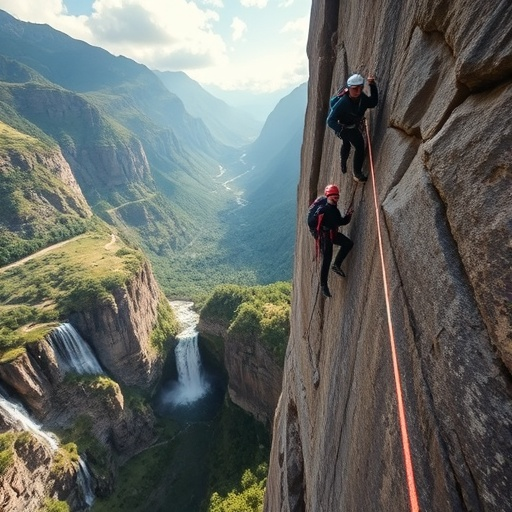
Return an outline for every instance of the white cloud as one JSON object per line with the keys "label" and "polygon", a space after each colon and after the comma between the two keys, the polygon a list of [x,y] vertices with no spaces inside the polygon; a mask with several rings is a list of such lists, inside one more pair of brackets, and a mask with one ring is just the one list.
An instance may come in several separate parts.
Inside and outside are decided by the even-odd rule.
{"label": "white cloud", "polygon": [[240,0],[240,4],[244,7],[256,7],[261,9],[266,7],[268,2],[268,0]]}
{"label": "white cloud", "polygon": [[309,18],[306,16],[287,22],[280,31],[282,33],[297,33],[301,37],[301,41],[306,39],[309,29]]}
{"label": "white cloud", "polygon": [[[275,90],[297,85],[307,80],[308,70],[305,48],[309,21],[307,16],[290,21],[292,15],[299,16],[310,11],[310,0],[280,0],[280,4],[266,0],[243,0],[226,2],[222,0],[174,0],[167,2],[160,0],[84,0],[84,11],[89,15],[71,16],[66,9],[64,0],[0,0],[0,7],[21,20],[47,24],[73,37],[103,48],[115,55],[122,55],[158,70],[183,71],[204,85],[215,85],[229,90],[248,89],[254,92]],[[244,22],[245,7],[257,7]],[[289,9],[278,8],[287,4]]]}
{"label": "white cloud", "polygon": [[242,38],[243,34],[247,31],[247,26],[245,22],[236,16],[231,23],[232,33],[232,41],[236,41]]}
{"label": "white cloud", "polygon": [[206,5],[210,5],[214,7],[221,8],[225,7],[222,0],[203,0],[203,4]]}

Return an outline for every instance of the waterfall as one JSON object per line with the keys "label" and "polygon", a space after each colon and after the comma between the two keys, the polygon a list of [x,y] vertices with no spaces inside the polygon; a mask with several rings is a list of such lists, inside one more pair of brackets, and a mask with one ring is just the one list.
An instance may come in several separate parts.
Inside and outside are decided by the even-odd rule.
{"label": "waterfall", "polygon": [[79,468],[77,474],[77,482],[82,492],[84,500],[88,508],[94,503],[95,495],[93,488],[93,478],[90,472],[86,462],[84,459],[80,458],[79,461]]}
{"label": "waterfall", "polygon": [[80,374],[102,374],[104,373],[100,365],[91,349],[71,324],[67,323],[63,323],[49,334],[49,341],[56,355],[60,368],[67,372],[74,372]]}
{"label": "waterfall", "polygon": [[173,301],[171,305],[175,311],[180,321],[185,328],[177,337],[178,343],[175,349],[175,354],[178,377],[178,384],[174,385],[167,398],[171,402],[178,405],[185,405],[194,402],[205,395],[209,390],[209,385],[203,375],[198,343],[198,334],[196,330],[196,326],[198,321],[198,315],[192,310],[193,302]]}
{"label": "waterfall", "polygon": [[4,388],[0,385],[0,411],[13,430],[19,430],[28,431],[50,447],[54,452],[58,447],[58,442],[56,438],[53,434],[45,432],[41,429],[41,426],[31,419],[28,413],[22,404],[11,397]]}

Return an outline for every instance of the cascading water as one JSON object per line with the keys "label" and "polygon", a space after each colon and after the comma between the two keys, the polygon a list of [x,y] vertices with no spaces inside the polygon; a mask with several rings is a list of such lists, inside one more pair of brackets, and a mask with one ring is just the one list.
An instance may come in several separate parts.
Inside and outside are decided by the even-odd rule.
{"label": "cascading water", "polygon": [[175,354],[178,377],[178,382],[172,384],[168,390],[164,390],[162,399],[166,403],[171,403],[175,405],[186,405],[191,404],[201,398],[209,392],[209,385],[203,374],[198,344],[198,335],[196,328],[198,321],[198,314],[192,310],[193,302],[173,301],[171,305],[175,311],[177,316],[181,323],[185,328],[178,336],[178,343],[175,349]]}
{"label": "cascading water", "polygon": [[89,346],[72,325],[68,323],[63,323],[49,334],[49,342],[55,352],[60,368],[65,372],[74,372],[80,374],[105,374],[91,349]]}
{"label": "cascading water", "polygon": [[79,461],[79,469],[77,473],[77,481],[80,488],[82,492],[83,498],[87,506],[91,507],[94,502],[95,498],[95,494],[93,490],[93,478],[84,459],[80,458]]}
{"label": "cascading water", "polygon": [[13,430],[28,431],[47,445],[54,451],[58,449],[58,441],[51,433],[45,432],[41,429],[41,426],[31,419],[28,413],[21,403],[10,397],[7,391],[0,385],[0,411],[5,420],[10,424]]}

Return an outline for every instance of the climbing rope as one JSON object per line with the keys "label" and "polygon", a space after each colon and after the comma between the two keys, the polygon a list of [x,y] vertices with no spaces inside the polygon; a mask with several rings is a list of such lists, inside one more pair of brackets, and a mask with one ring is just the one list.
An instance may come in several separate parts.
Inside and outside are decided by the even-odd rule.
{"label": "climbing rope", "polygon": [[370,167],[372,178],[372,183],[380,255],[383,277],[383,282],[389,332],[393,367],[398,406],[399,418],[403,452],[408,486],[411,512],[419,512],[419,506],[409,441],[402,389],[393,326],[391,318],[391,314],[389,294],[385,264],[381,230],[380,227],[380,217],[377,197],[375,176],[372,151],[368,126],[366,122],[366,133],[368,144]]}

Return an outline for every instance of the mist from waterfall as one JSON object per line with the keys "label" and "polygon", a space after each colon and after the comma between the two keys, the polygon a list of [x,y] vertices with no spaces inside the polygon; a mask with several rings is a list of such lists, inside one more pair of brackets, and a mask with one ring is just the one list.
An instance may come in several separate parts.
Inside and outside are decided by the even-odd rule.
{"label": "mist from waterfall", "polygon": [[63,323],[49,334],[49,342],[55,352],[59,366],[64,372],[74,372],[80,374],[91,374],[96,375],[105,374],[92,350],[84,339],[80,335],[72,325],[68,323]]}
{"label": "mist from waterfall", "polygon": [[178,377],[178,381],[172,383],[168,388],[164,390],[162,397],[164,403],[170,403],[176,405],[188,405],[195,402],[207,394],[210,388],[203,371],[198,344],[198,335],[196,328],[199,318],[198,314],[193,309],[193,303],[184,301],[174,301],[170,303],[184,329],[177,335],[178,343],[175,349],[176,366]]}

